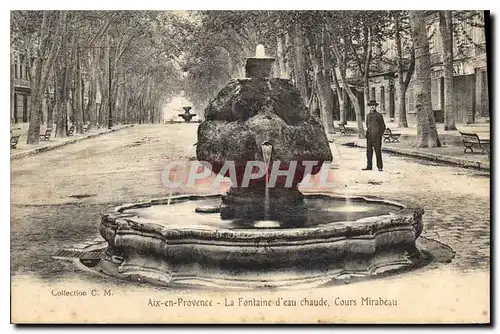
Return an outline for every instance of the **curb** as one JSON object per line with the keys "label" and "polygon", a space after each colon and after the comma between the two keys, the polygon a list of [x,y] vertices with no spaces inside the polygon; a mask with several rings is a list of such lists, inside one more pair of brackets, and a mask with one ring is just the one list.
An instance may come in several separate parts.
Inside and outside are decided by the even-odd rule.
{"label": "curb", "polygon": [[83,137],[76,138],[66,141],[52,145],[38,148],[17,154],[11,156],[10,160],[18,160],[30,156],[40,153],[63,147],[67,145],[76,143],[86,139],[94,138],[103,135],[118,131],[124,129],[129,128],[134,126],[134,124],[129,125],[125,125],[119,128],[115,128],[110,130],[98,133],[91,134]]}
{"label": "curb", "polygon": [[[485,171],[490,171],[490,163],[487,163],[469,160],[461,158],[447,156],[428,152],[424,152],[416,151],[408,149],[404,149],[389,147],[381,147],[382,152],[389,153],[417,158],[448,164],[455,165],[466,168],[472,168]],[[363,145],[355,145],[351,147],[365,148],[367,147]]]}

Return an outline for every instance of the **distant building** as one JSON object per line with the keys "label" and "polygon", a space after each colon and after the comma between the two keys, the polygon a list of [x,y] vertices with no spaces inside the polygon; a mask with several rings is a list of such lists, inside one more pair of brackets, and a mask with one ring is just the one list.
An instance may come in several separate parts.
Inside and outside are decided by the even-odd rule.
{"label": "distant building", "polygon": [[[473,123],[480,117],[489,117],[489,112],[485,33],[484,29],[474,24],[475,21],[463,21],[455,24],[459,24],[464,36],[454,36],[454,102],[457,113],[456,123]],[[399,114],[397,74],[397,69],[394,65],[397,56],[395,42],[392,38],[383,42],[381,46],[373,49],[375,55],[382,55],[389,60],[386,64],[380,64],[370,77],[370,98],[376,100],[379,104],[378,110],[383,114],[386,121],[393,119],[397,122]],[[442,55],[443,48],[441,38],[438,15],[436,12],[430,12],[427,18],[429,28],[431,61],[432,65],[431,92],[432,105],[437,123],[442,123],[444,119],[443,111],[444,107],[444,85]],[[416,117],[414,82],[414,75],[406,93],[406,106],[408,121],[415,121]],[[356,95],[360,101],[363,116],[364,114],[364,99],[362,91],[358,91]],[[349,120],[354,120],[354,111],[348,100],[349,107],[347,116]],[[458,52],[458,38],[461,38],[462,52]],[[477,12],[482,19],[482,12]]]}
{"label": "distant building", "polygon": [[29,116],[29,110],[31,91],[29,71],[31,62],[28,60],[26,56],[16,51],[12,51],[10,56],[11,80],[11,122],[18,123],[28,122]]}

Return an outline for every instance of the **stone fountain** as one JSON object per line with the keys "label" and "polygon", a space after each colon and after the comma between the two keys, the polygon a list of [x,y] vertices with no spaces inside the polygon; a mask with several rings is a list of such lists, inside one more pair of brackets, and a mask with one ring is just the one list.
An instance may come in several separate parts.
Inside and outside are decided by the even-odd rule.
{"label": "stone fountain", "polygon": [[[209,104],[205,110],[205,119],[198,128],[197,160],[210,162],[213,173],[226,175],[225,162],[234,161],[237,183],[226,194],[206,196],[181,196],[125,205],[102,215],[100,233],[108,243],[103,261],[98,266],[100,270],[118,277],[175,286],[209,286],[245,288],[267,287],[312,286],[354,277],[369,277],[413,267],[421,260],[421,254],[415,244],[422,230],[422,209],[416,205],[363,196],[345,196],[329,194],[301,194],[299,184],[306,174],[317,174],[324,164],[332,160],[329,144],[319,120],[308,111],[298,91],[288,80],[270,77],[274,59],[264,56],[263,48],[259,45],[256,57],[247,59],[246,78],[231,80]],[[268,169],[262,176],[251,179],[246,186],[242,186],[246,167],[249,161],[263,161]],[[274,186],[269,188],[269,169],[272,164],[282,171],[296,165],[291,181],[278,177]],[[308,171],[304,166],[304,161],[317,161]]]}
{"label": "stone fountain", "polygon": [[[287,80],[270,77],[274,59],[262,55],[247,60],[246,69],[247,78],[232,80],[205,109],[205,121],[198,127],[197,160],[211,162],[213,172],[218,173],[226,161],[234,161],[238,186],[232,188],[222,199],[221,218],[262,219],[272,219],[288,225],[303,225],[307,220],[307,210],[302,193],[298,189],[297,184],[304,178],[305,168],[303,162],[308,161],[318,162],[311,170],[310,174],[317,174],[324,162],[333,160],[326,135],[318,119],[310,114],[304,104],[297,89]],[[278,178],[275,187],[266,188],[266,175],[250,181],[248,187],[240,187],[248,161],[266,161],[265,152],[271,160],[266,162],[267,166],[272,161],[280,161],[279,170],[287,170],[293,162],[296,166],[291,186],[285,188],[285,178]],[[266,189],[268,190],[269,209],[268,216],[265,215],[263,203]],[[256,54],[264,53],[258,47]]]}
{"label": "stone fountain", "polygon": [[197,115],[195,114],[191,114],[190,111],[193,108],[190,106],[186,106],[182,108],[186,111],[182,114],[178,114],[179,117],[183,118],[185,122],[190,122],[193,117]]}

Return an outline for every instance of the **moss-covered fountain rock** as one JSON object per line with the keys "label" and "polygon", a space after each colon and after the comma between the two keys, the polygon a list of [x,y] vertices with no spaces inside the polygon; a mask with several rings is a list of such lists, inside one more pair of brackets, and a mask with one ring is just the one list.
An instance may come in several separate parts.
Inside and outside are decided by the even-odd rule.
{"label": "moss-covered fountain rock", "polygon": [[[197,160],[211,162],[213,172],[218,173],[227,161],[233,161],[236,169],[237,187],[233,187],[223,199],[221,215],[228,218],[267,219],[286,221],[295,225],[303,223],[307,220],[307,209],[297,185],[303,178],[305,170],[304,161],[318,161],[310,173],[316,175],[325,161],[331,161],[332,157],[327,138],[318,119],[310,114],[304,104],[297,90],[288,80],[262,77],[249,78],[232,80],[210,103],[205,112],[205,121],[198,127]],[[297,163],[291,187],[285,187],[285,178],[278,178],[276,185],[268,189],[269,195],[269,215],[265,218],[264,201],[266,185],[266,175],[250,181],[247,187],[241,187],[246,166],[249,161],[264,161],[263,143],[269,145],[271,162],[280,161],[280,170],[287,170],[292,162]]]}

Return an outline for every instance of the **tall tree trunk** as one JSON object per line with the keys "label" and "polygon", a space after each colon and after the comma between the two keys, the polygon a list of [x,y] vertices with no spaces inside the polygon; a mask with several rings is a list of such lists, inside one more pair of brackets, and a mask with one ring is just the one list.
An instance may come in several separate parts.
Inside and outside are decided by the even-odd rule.
{"label": "tall tree trunk", "polygon": [[[65,101],[64,109],[65,113],[66,120],[69,120],[70,118],[69,114],[70,115],[74,114],[73,113],[72,99],[71,99],[68,97]],[[67,129],[67,124],[66,126],[66,131]]]}
{"label": "tall tree trunk", "polygon": [[[343,106],[341,111],[343,116],[344,116],[344,120],[343,124],[347,125],[347,120],[348,102],[347,104],[348,96],[346,89],[342,89],[342,94]],[[347,68],[348,50],[345,46],[344,48],[344,52],[342,60],[342,65],[340,68],[340,74],[346,77],[347,73],[346,74]]]}
{"label": "tall tree trunk", "polygon": [[90,60],[91,76],[89,88],[88,93],[88,111],[90,122],[91,128],[95,130],[97,123],[97,82],[99,73],[98,72],[98,66],[99,60],[98,56],[100,51],[99,49],[90,49]]}
{"label": "tall tree trunk", "polygon": [[[354,106],[357,124],[358,130],[358,138],[365,138],[366,136],[363,123],[363,119],[361,114],[361,110],[360,106],[359,101],[352,91],[352,89],[348,85],[347,80],[344,73],[346,72],[341,67],[339,72],[342,85],[344,89],[348,95],[352,105]],[[342,64],[342,58],[338,49],[334,41],[332,44],[333,51],[336,58],[337,64]]]}
{"label": "tall tree trunk", "polygon": [[139,102],[139,113],[140,117],[139,120],[139,124],[143,124],[144,122],[144,116],[143,103],[143,99],[142,96]]}
{"label": "tall tree trunk", "polygon": [[98,60],[98,66],[100,66],[99,71],[98,80],[99,88],[101,99],[99,107],[99,123],[103,126],[107,126],[108,122],[107,123],[108,115],[108,82],[109,78],[108,73],[108,61],[107,57],[106,48],[104,48],[103,53],[104,53],[103,57],[103,61]]}
{"label": "tall tree trunk", "polygon": [[56,127],[56,137],[61,137],[63,138],[67,136],[67,115],[68,87],[68,72],[68,56],[67,39],[65,36],[62,43],[63,44],[62,48],[63,50],[62,55],[62,59],[56,63],[55,67],[55,71],[58,85],[56,86],[55,93],[57,96],[57,103],[56,103],[58,114],[57,118]]}
{"label": "tall tree trunk", "polygon": [[285,71],[286,79],[290,79],[291,75],[291,63],[292,65],[291,58],[291,54],[290,37],[289,32],[290,31],[286,30],[283,38],[284,44],[284,58],[283,56],[284,63],[284,67]]}
{"label": "tall tree trunk", "polygon": [[306,106],[309,111],[311,115],[313,115],[319,118],[321,118],[321,114],[319,110],[320,108],[318,99],[317,94],[317,88],[316,81],[314,81],[313,85],[310,92],[309,97],[307,101]]}
{"label": "tall tree trunk", "polygon": [[74,78],[74,101],[74,117],[75,127],[76,133],[83,134],[83,114],[82,101],[81,82],[80,59],[80,50],[77,42],[76,49],[75,69]]}
{"label": "tall tree trunk", "polygon": [[276,37],[277,47],[278,73],[279,71],[278,76],[280,78],[288,79],[289,75],[287,72],[285,56],[284,51],[283,40],[284,36],[277,35]]}
{"label": "tall tree trunk", "polygon": [[306,78],[305,60],[304,49],[304,40],[299,29],[298,25],[295,25],[294,28],[294,68],[296,83],[296,85],[303,99],[306,100],[308,99],[308,94]]}
{"label": "tall tree trunk", "polygon": [[337,99],[338,99],[339,107],[339,123],[342,124],[346,124],[346,116],[344,108],[344,104],[346,101],[344,98],[344,92],[341,88],[337,77],[336,70],[334,67],[332,70],[333,82],[335,86]]}
{"label": "tall tree trunk", "polygon": [[442,57],[444,69],[444,130],[457,130],[455,125],[456,113],[453,102],[453,36],[452,15],[452,11],[439,11],[439,25],[441,34],[443,49]]}
{"label": "tall tree trunk", "polygon": [[315,95],[318,101],[314,101],[318,105],[310,106],[312,112],[318,108],[320,109],[320,117],[326,134],[331,133],[331,129],[332,127],[328,115],[332,108],[331,95],[328,95],[330,88],[326,81],[324,73],[322,56],[321,51],[315,44],[317,44],[311,35],[309,42],[311,46],[310,59],[313,67]]}
{"label": "tall tree trunk", "polygon": [[320,103],[320,107],[321,117],[324,128],[326,134],[334,133],[333,127],[333,123],[331,115],[333,105],[330,90],[331,90],[330,86],[326,83],[325,76],[321,74],[316,76],[317,83]]}
{"label": "tall tree trunk", "polygon": [[[40,33],[41,39],[39,53],[35,60],[35,64],[31,78],[31,95],[30,116],[27,141],[27,144],[38,144],[39,138],[41,117],[43,110],[43,101],[47,83],[49,71],[53,64],[61,46],[60,35],[61,25],[65,24],[66,16],[66,12],[62,11],[59,13],[56,23],[56,30],[54,35],[49,35],[49,12],[44,11]],[[53,41],[49,46],[49,40]]]}
{"label": "tall tree trunk", "polygon": [[415,51],[414,44],[412,44],[412,46],[410,58],[410,63],[403,83],[401,84],[400,82],[400,93],[403,98],[403,102],[405,103],[403,107],[405,120],[406,120],[406,106],[405,99],[407,90],[410,82],[415,70]]}
{"label": "tall tree trunk", "polygon": [[[88,105],[89,107],[88,98],[88,92],[86,96],[86,89],[87,89],[85,85],[86,80],[84,80],[80,74],[81,80],[81,91],[82,115],[82,119],[84,123],[84,124],[89,122],[90,120],[89,116],[89,112]],[[84,101],[86,100],[85,98],[87,95],[87,103]]]}
{"label": "tall tree trunk", "polygon": [[125,112],[127,124],[134,123],[133,112],[130,107],[130,105],[131,97],[126,94],[125,93],[126,99],[125,108]]}
{"label": "tall tree trunk", "polygon": [[324,81],[324,85],[322,87],[324,98],[324,111],[326,119],[329,125],[329,133],[334,133],[333,118],[333,110],[334,106],[333,102],[332,87],[331,73],[332,65],[331,54],[329,48],[331,44],[328,33],[323,30],[322,35],[321,54],[322,52],[322,68]]}
{"label": "tall tree trunk", "polygon": [[150,124],[151,122],[151,107],[150,109],[151,98],[152,84],[150,81],[147,86],[147,91],[145,95],[146,103],[145,101],[146,119],[145,117],[146,122]]}
{"label": "tall tree trunk", "polygon": [[154,124],[155,120],[154,118],[155,116],[154,110],[155,112],[154,105],[155,105],[154,100],[154,95],[153,93],[155,89],[155,84],[153,80],[150,94],[150,99],[149,103],[151,110],[151,123]]}
{"label": "tall tree trunk", "polygon": [[347,123],[347,119],[348,105],[347,101],[348,99],[348,95],[346,90],[344,89],[342,89],[342,99],[343,103],[341,109],[341,114],[343,118],[343,124],[346,125]]}
{"label": "tall tree trunk", "polygon": [[369,81],[370,67],[372,59],[372,30],[365,21],[363,24],[363,36],[362,53],[363,57],[358,56],[358,51],[354,45],[351,32],[347,29],[344,39],[347,43],[350,48],[357,66],[362,78],[365,116],[365,120],[368,113],[369,108],[368,103],[370,99],[370,83]]}
{"label": "tall tree trunk", "polygon": [[441,146],[438,136],[433,112],[431,102],[431,63],[429,49],[429,45],[425,23],[425,11],[409,11],[412,32],[412,36],[415,50],[415,66],[416,78],[415,83],[416,101],[417,137],[413,147],[432,147]]}
{"label": "tall tree trunk", "polygon": [[[67,73],[69,78],[66,82],[67,86],[66,90],[68,93],[67,97],[69,102],[68,105],[71,106],[67,109],[68,113],[68,118],[71,122],[71,123],[76,125],[76,121],[75,117],[76,111],[76,95],[75,91],[76,83],[76,65],[77,45],[77,40],[76,31],[73,31],[71,36],[71,53],[68,58]],[[76,133],[76,127],[75,130]]]}
{"label": "tall tree trunk", "polygon": [[[128,99],[127,92],[125,84],[122,88],[121,101],[122,102],[120,102],[123,113],[123,119],[125,123],[125,124],[129,124],[128,105]],[[126,83],[125,77],[125,73],[124,76],[124,80]]]}
{"label": "tall tree trunk", "polygon": [[[100,126],[104,126],[105,122],[105,107],[104,98],[101,98],[101,104],[100,102],[97,109],[98,113],[98,117],[97,118],[100,125]],[[100,95],[102,96],[104,97],[104,95]],[[102,89],[101,90],[102,92]]]}
{"label": "tall tree trunk", "polygon": [[28,135],[27,140],[27,144],[38,144],[39,140],[40,125],[40,117],[42,106],[42,100],[39,92],[42,78],[42,68],[45,62],[45,53],[46,35],[48,32],[49,19],[48,12],[44,12],[43,15],[41,32],[42,40],[40,47],[39,54],[36,58],[34,64],[34,75],[31,76],[31,98],[30,113]]}
{"label": "tall tree trunk", "polygon": [[[55,122],[55,108],[56,102],[55,93],[55,89],[54,92],[54,96],[51,97],[50,91],[48,87],[47,88],[46,94],[47,98],[47,122],[48,126],[52,127]],[[53,73],[53,76],[55,76],[55,73]]]}
{"label": "tall tree trunk", "polygon": [[[399,103],[398,127],[403,128],[407,128],[408,126],[406,110],[406,88],[404,86],[404,75],[405,69],[403,60],[404,60],[402,48],[401,33],[400,35],[401,30],[400,17],[399,11],[394,11],[395,35],[395,41],[397,53],[397,59],[398,81],[398,105]],[[411,74],[409,73],[406,75],[411,76]]]}
{"label": "tall tree trunk", "polygon": [[[73,70],[70,72],[73,73],[73,78],[70,89],[71,94],[70,92],[71,98],[68,100],[70,101],[69,118],[74,125],[76,121],[75,118],[76,109],[75,105],[76,103],[74,81],[74,75]],[[75,131],[76,133],[76,129],[75,127]]]}
{"label": "tall tree trunk", "polygon": [[364,115],[365,121],[370,109],[368,105],[367,105],[371,98],[370,95],[370,89],[369,80],[364,78],[363,79],[363,88],[364,106]]}
{"label": "tall tree trunk", "polygon": [[[55,128],[54,135],[57,136],[57,132],[59,117],[59,113],[60,113],[58,109],[59,101],[58,82],[60,75],[59,73],[57,64],[54,64],[53,69],[53,74],[52,78],[53,82],[53,114],[53,121],[55,125]],[[60,59],[60,55],[59,54],[58,59]],[[61,44],[63,44],[63,41],[61,41]]]}
{"label": "tall tree trunk", "polygon": [[110,37],[108,33],[107,32],[106,40],[107,46],[105,50],[106,50],[106,72],[107,76],[105,80],[106,84],[107,98],[109,99],[106,101],[107,105],[107,122],[108,128],[111,128],[113,123],[113,117],[112,102],[111,104],[112,98],[112,89],[111,84],[112,86],[111,77],[111,63],[110,56],[111,58],[110,41]]}
{"label": "tall tree trunk", "polygon": [[117,105],[119,94],[119,74],[118,69],[119,68],[115,67],[113,77],[112,93],[111,95],[112,99],[111,104],[112,102],[112,109],[114,113],[113,117],[116,119],[113,123],[117,123],[120,119],[120,113],[118,108]]}
{"label": "tall tree trunk", "polygon": [[[364,95],[364,100],[365,120],[367,116],[369,109],[368,105],[370,98],[370,81],[369,83],[370,68],[372,57],[372,32],[371,27],[366,27],[365,23],[364,51],[365,55],[365,61],[363,67],[363,77],[364,91],[363,89]],[[372,99],[377,99],[374,95]]]}
{"label": "tall tree trunk", "polygon": [[[408,127],[406,105],[406,95],[407,89],[411,80],[415,67],[415,49],[413,43],[410,58],[410,63],[407,70],[405,67],[404,62],[404,57],[402,49],[400,15],[398,11],[396,11],[395,16],[395,40],[397,52],[398,74],[398,100],[399,108],[398,123],[398,127],[403,128]],[[406,71],[406,77],[404,76]]]}

